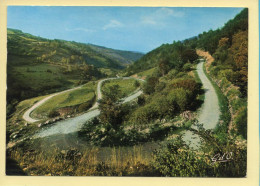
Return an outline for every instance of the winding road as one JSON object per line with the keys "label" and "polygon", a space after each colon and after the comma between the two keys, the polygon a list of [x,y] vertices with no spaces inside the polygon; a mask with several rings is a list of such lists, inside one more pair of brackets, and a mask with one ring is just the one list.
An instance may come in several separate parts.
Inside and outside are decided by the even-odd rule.
{"label": "winding road", "polygon": [[[52,126],[48,128],[44,128],[33,136],[33,138],[39,138],[46,137],[51,135],[60,134],[67,134],[79,131],[81,129],[85,122],[99,115],[100,114],[100,110],[98,108],[98,101],[92,106],[94,107],[90,108],[88,112],[79,116],[56,122],[55,125]],[[115,79],[119,79],[121,78],[109,78],[99,81],[97,88],[97,100],[101,99],[102,98],[101,87],[103,82],[109,80]],[[135,93],[125,98],[123,98],[123,103],[125,103],[131,101],[136,98],[142,94],[141,90],[135,92],[133,92]],[[133,77],[123,77],[122,79],[129,79]],[[33,107],[36,108],[35,105],[30,109],[29,110],[33,111]],[[133,78],[142,81],[145,81],[141,79]],[[45,102],[41,103],[42,104]]]}
{"label": "winding road", "polygon": [[[197,69],[198,75],[201,80],[203,87],[205,91],[205,97],[204,102],[199,112],[198,122],[203,125],[205,129],[214,129],[218,123],[220,112],[217,95],[214,88],[204,72],[203,69],[204,60],[200,60],[202,61],[197,65]],[[33,136],[33,138],[40,138],[49,136],[57,134],[67,134],[79,131],[83,126],[85,122],[99,115],[100,111],[98,108],[98,100],[102,98],[101,87],[103,82],[109,80],[118,79],[120,78],[108,78],[98,82],[97,89],[97,100],[95,104],[90,108],[88,112],[76,117],[56,122],[55,125],[48,128],[44,128]],[[57,95],[62,93],[80,88],[81,87],[76,87],[76,88],[54,94],[47,97],[35,104],[30,109],[25,112],[24,117],[27,121],[32,122],[39,121],[30,117],[30,113],[36,108],[41,105],[49,99]],[[185,131],[183,134],[183,138],[186,142],[190,143],[190,147],[196,148],[200,145],[200,140],[198,136],[193,134],[191,131]],[[129,102],[136,98],[142,94],[141,89],[133,94],[123,99],[123,103]],[[129,79],[133,77],[124,77],[120,79]],[[137,79],[143,81],[145,80],[139,79]]]}
{"label": "winding road", "polygon": [[36,119],[31,118],[30,114],[37,108],[43,104],[48,100],[55,96],[56,96],[63,93],[78,89],[82,87],[83,86],[78,86],[80,87],[77,87],[70,89],[60,92],[52,94],[49,96],[43,99],[35,104],[29,109],[24,113],[23,118],[26,121],[30,123],[35,123],[33,122],[41,121]]}
{"label": "winding road", "polygon": [[[203,70],[204,59],[201,59],[201,62],[197,65],[197,69],[198,75],[201,80],[203,87],[205,91],[205,97],[204,102],[200,110],[198,119],[198,123],[203,125],[205,129],[214,129],[219,121],[220,111],[218,102],[218,98],[215,90],[209,79],[208,79]],[[199,146],[200,140],[198,136],[193,134],[191,131],[185,131],[183,137],[184,141],[189,142],[190,142],[190,147],[196,148]]]}

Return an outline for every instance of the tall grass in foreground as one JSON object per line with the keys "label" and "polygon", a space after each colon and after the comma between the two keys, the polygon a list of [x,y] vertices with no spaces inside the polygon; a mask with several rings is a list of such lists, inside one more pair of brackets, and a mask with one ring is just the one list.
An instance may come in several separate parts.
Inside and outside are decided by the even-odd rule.
{"label": "tall grass in foreground", "polygon": [[152,171],[149,163],[152,157],[149,157],[142,152],[143,148],[140,146],[135,146],[130,149],[123,149],[123,147],[116,148],[114,147],[110,148],[103,158],[100,153],[101,149],[99,147],[95,147],[87,149],[81,152],[75,149],[73,150],[61,150],[55,147],[54,149],[50,149],[46,152],[47,151],[42,151],[32,150],[25,152],[20,148],[16,148],[9,152],[9,157],[16,160],[19,164],[23,171],[30,175],[41,175],[64,176],[125,176],[123,175],[134,176],[138,175],[141,176],[149,176],[151,171]]}

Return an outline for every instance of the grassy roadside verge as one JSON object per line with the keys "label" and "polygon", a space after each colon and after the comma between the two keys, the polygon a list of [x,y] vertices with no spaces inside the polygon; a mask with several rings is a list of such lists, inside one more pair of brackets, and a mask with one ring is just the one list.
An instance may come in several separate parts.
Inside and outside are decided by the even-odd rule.
{"label": "grassy roadside verge", "polygon": [[203,70],[205,74],[212,84],[216,92],[218,99],[220,110],[221,114],[220,115],[219,121],[215,129],[215,131],[217,135],[220,139],[221,140],[225,140],[225,139],[228,134],[228,126],[231,119],[231,117],[228,105],[228,101],[226,97],[222,92],[220,88],[218,86],[212,79],[206,71],[205,62],[203,65]]}

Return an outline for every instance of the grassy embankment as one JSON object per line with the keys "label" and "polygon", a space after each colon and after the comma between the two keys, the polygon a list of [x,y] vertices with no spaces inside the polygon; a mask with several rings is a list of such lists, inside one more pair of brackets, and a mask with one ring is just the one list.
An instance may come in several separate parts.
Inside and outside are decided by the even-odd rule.
{"label": "grassy embankment", "polygon": [[102,89],[105,89],[109,87],[109,86],[118,85],[119,87],[120,95],[118,95],[118,98],[122,98],[127,96],[133,93],[133,92],[139,87],[135,86],[135,82],[138,81],[139,83],[143,83],[142,82],[134,79],[116,79],[114,80],[109,80],[104,82],[102,86]]}
{"label": "grassy embankment", "polygon": [[13,133],[17,132],[18,134],[16,138],[18,138],[28,136],[34,133],[38,128],[37,126],[38,122],[32,124],[28,124],[22,117],[26,110],[28,109],[37,102],[43,99],[49,95],[44,95],[46,96],[41,96],[25,100],[19,103],[16,107],[16,112],[12,114],[10,118],[7,121],[6,127],[6,131],[7,137],[6,135],[7,140],[7,144],[9,142],[11,137],[9,136]]}
{"label": "grassy embankment", "polygon": [[156,67],[152,68],[148,70],[142,71],[144,72],[140,72],[136,75],[138,75],[138,77],[143,77],[152,76],[152,74],[156,71]]}
{"label": "grassy embankment", "polygon": [[80,88],[75,90],[63,93],[52,98],[42,105],[34,110],[31,115],[37,118],[46,118],[49,112],[55,110],[57,110],[61,108],[70,107],[75,107],[92,100],[95,98],[96,84],[95,82],[90,82]]}

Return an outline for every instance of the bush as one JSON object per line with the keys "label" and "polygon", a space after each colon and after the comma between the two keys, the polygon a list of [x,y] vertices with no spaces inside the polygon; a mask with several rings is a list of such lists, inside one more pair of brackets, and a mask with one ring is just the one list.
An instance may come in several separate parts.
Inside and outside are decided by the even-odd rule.
{"label": "bush", "polygon": [[189,99],[191,98],[191,92],[188,90],[183,89],[185,88],[176,88],[169,92],[169,94],[167,96],[167,100],[169,101],[170,105],[174,106],[175,105],[177,104],[180,111],[184,111],[193,100]]}
{"label": "bush", "polygon": [[175,69],[173,69],[169,71],[167,75],[168,78],[171,79],[175,78],[178,73],[179,72]]}
{"label": "bush", "polygon": [[51,73],[53,72],[49,69],[48,68],[46,72]]}
{"label": "bush", "polygon": [[78,107],[78,111],[81,112],[87,111],[90,107],[91,109],[92,104],[91,101],[88,101],[82,104]]}
{"label": "bush", "polygon": [[187,72],[190,71],[192,66],[191,63],[187,63],[183,66],[183,70]]}
{"label": "bush", "polygon": [[[189,148],[181,138],[180,136],[172,143],[168,144],[160,149],[155,151],[154,156],[154,160],[153,165],[155,169],[163,176],[186,177],[203,177],[207,176],[214,177],[246,177],[247,155],[247,151],[245,147],[237,146],[233,139],[227,137],[226,143],[220,143],[218,139],[214,136],[215,134],[210,130],[205,130],[201,125],[197,125],[199,130],[191,129],[195,134],[200,136],[202,142],[201,147],[202,152],[198,153]],[[218,161],[226,160],[226,162],[218,162]],[[229,154],[229,159],[227,159],[227,154]],[[213,162],[213,157],[217,160]]]}
{"label": "bush", "polygon": [[159,92],[163,90],[166,86],[167,85],[163,82],[160,82],[156,85],[155,90],[157,92]]}
{"label": "bush", "polygon": [[49,112],[48,117],[52,118],[55,117],[60,116],[60,113],[58,111],[54,110],[53,110]]}
{"label": "bush", "polygon": [[108,123],[104,123],[100,122],[97,118],[94,118],[93,120],[86,123],[78,133],[78,136],[83,139],[94,145],[101,146],[131,146],[137,144],[141,142],[145,142],[147,141],[147,137],[141,133],[134,129],[129,129],[131,130],[123,131],[121,127],[116,130],[114,129],[112,125]]}
{"label": "bush", "polygon": [[215,66],[214,66],[210,69],[210,73],[213,77],[217,77],[218,73],[220,69],[217,65],[217,67]]}
{"label": "bush", "polygon": [[195,80],[191,79],[186,79],[184,80],[179,80],[173,83],[172,86],[174,88],[182,88],[190,91],[194,93],[192,94],[199,94],[201,91],[201,84],[197,83]]}
{"label": "bush", "polygon": [[160,150],[156,150],[154,156],[155,161],[154,161],[153,165],[157,171],[161,173],[162,176],[185,177],[205,176],[208,168],[208,166],[203,158],[199,159],[197,154],[189,149],[183,141],[179,138],[172,144],[168,144],[165,148],[163,148]]}
{"label": "bush", "polygon": [[139,108],[134,112],[132,117],[131,120],[133,123],[142,124],[146,124],[150,122],[152,120],[158,118],[158,113],[157,109],[156,104],[152,103]]}
{"label": "bush", "polygon": [[242,135],[244,139],[247,139],[247,107],[242,107],[238,113],[237,117],[236,118],[235,122],[238,132],[238,134]]}
{"label": "bush", "polygon": [[135,79],[134,85],[135,87],[139,87],[140,86],[140,82],[136,80]]}
{"label": "bush", "polygon": [[138,97],[137,102],[139,106],[141,106],[145,104],[145,97],[142,95]]}
{"label": "bush", "polygon": [[154,93],[155,89],[155,87],[158,83],[159,82],[159,78],[157,77],[148,77],[146,82],[145,82],[143,86],[143,90],[145,94],[150,94]]}

